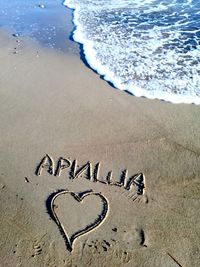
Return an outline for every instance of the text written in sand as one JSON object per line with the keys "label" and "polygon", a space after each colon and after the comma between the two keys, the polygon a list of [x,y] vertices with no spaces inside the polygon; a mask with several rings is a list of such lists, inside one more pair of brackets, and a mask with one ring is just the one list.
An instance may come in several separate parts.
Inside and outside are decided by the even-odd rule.
{"label": "text written in sand", "polygon": [[126,169],[122,171],[119,177],[119,180],[113,178],[113,171],[109,171],[104,178],[100,179],[100,173],[101,163],[99,162],[93,165],[90,161],[87,162],[81,166],[78,165],[76,159],[72,161],[68,158],[60,157],[56,162],[50,155],[46,154],[40,161],[37,166],[35,174],[39,177],[42,173],[44,169],[46,171],[51,175],[60,176],[63,171],[67,169],[68,171],[68,175],[70,179],[77,179],[83,176],[84,174],[84,178],[95,183],[101,183],[112,186],[116,186],[124,188],[126,190],[131,190],[133,186],[138,195],[144,195],[145,191],[145,177],[143,173],[139,173],[128,177],[128,170]]}

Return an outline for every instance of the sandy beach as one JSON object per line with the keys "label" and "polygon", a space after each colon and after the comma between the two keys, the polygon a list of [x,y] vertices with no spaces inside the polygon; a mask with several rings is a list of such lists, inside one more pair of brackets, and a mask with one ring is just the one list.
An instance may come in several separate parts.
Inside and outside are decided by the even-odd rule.
{"label": "sandy beach", "polygon": [[[0,263],[1,267],[40,267],[82,267],[86,266],[99,267],[198,267],[200,262],[200,198],[200,109],[199,105],[173,104],[162,101],[135,97],[123,91],[115,89],[84,64],[79,55],[79,46],[71,41],[66,42],[67,50],[59,49],[56,45],[64,40],[62,30],[54,48],[46,46],[40,39],[27,36],[13,36],[14,32],[3,27],[0,31],[0,58],[1,62],[0,85],[0,199]],[[67,39],[73,27],[69,28]]]}

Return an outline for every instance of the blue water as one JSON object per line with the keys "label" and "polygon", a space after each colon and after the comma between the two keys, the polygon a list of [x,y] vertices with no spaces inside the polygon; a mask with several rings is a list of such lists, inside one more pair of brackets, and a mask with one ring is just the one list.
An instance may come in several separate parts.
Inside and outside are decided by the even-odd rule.
{"label": "blue water", "polygon": [[[69,25],[67,15],[69,15],[65,7],[62,6],[62,0],[44,0],[40,1],[32,0],[11,0],[13,1],[0,0],[0,28],[3,28],[14,34],[18,34],[20,36],[27,36],[38,41],[40,43],[45,46],[58,49],[66,52],[71,51],[73,52],[76,48],[72,48],[71,43],[67,39],[70,34],[71,29],[71,25]],[[44,8],[40,8],[39,3],[44,4]]]}
{"label": "blue water", "polygon": [[65,5],[74,9],[74,22],[76,26],[73,36],[74,40],[82,44],[86,59],[91,67],[93,68],[107,80],[113,83],[115,87],[123,90],[127,90],[137,96],[145,96],[149,98],[155,98],[162,99],[176,103],[193,103],[200,104],[200,1],[196,0],[142,0],[66,0]]}

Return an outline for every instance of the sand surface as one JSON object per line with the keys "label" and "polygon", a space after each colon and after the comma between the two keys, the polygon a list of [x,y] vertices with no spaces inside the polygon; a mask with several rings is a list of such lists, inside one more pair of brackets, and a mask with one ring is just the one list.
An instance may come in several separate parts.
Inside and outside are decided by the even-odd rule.
{"label": "sand surface", "polygon": [[1,230],[0,235],[0,265],[8,267],[19,266],[82,267],[87,266],[124,267],[198,267],[200,262],[200,199],[200,107],[193,105],[176,105],[161,101],[135,97],[111,87],[81,61],[78,54],[46,48],[26,38],[16,37],[1,30],[0,35],[0,58],[1,62],[0,83],[0,215]]}

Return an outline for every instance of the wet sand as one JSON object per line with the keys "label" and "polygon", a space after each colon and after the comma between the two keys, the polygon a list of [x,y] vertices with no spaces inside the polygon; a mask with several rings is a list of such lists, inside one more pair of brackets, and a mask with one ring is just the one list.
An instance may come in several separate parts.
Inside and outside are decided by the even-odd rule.
{"label": "wet sand", "polygon": [[113,88],[90,69],[86,67],[79,57],[79,53],[46,47],[40,40],[20,36],[14,37],[11,31],[0,30],[0,56],[2,66],[0,76],[0,116],[1,128],[0,149],[1,153],[0,166],[0,187],[1,209],[0,257],[2,266],[106,266],[155,267],[198,266],[200,259],[199,252],[200,232],[199,228],[200,218],[199,184],[200,172],[200,106],[182,104],[176,105],[161,101],[135,97]]}

